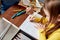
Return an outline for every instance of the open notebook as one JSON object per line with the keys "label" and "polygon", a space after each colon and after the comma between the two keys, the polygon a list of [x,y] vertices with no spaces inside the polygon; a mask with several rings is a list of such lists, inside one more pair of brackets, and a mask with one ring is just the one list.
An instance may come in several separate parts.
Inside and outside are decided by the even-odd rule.
{"label": "open notebook", "polygon": [[[20,27],[21,31],[22,30],[33,37],[37,39],[38,39],[39,35],[38,37],[38,30],[35,26],[36,24],[32,22],[30,22],[29,18],[33,15],[29,15],[26,19],[22,24]],[[41,14],[40,16],[42,17]]]}
{"label": "open notebook", "polygon": [[34,23],[30,22],[29,17],[31,16],[30,14],[20,27],[20,29],[27,33],[28,34],[35,38],[38,38],[38,34],[37,31],[38,31],[34,26],[36,25]]}

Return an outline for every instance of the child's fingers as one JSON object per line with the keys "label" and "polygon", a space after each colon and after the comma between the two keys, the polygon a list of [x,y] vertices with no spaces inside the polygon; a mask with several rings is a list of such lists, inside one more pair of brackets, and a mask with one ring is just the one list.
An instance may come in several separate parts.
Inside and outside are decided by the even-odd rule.
{"label": "child's fingers", "polygon": [[29,18],[31,22],[35,20],[35,18],[33,17],[31,17]]}

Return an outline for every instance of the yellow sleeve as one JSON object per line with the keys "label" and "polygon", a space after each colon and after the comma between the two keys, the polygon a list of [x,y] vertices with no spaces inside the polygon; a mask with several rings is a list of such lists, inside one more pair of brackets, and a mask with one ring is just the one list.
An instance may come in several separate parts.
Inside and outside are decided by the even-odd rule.
{"label": "yellow sleeve", "polygon": [[45,32],[42,32],[42,30],[38,30],[39,35],[39,39],[37,40],[46,40]]}
{"label": "yellow sleeve", "polygon": [[50,36],[47,40],[60,40],[60,33],[54,33],[54,34]]}

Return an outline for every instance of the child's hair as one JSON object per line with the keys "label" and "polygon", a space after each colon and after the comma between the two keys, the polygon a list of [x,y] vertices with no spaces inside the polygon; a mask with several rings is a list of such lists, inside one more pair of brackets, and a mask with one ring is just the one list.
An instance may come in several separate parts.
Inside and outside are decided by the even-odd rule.
{"label": "child's hair", "polygon": [[54,23],[55,25],[56,26],[52,28],[46,32],[46,35],[50,35],[51,33],[59,28],[60,28],[60,20],[58,23],[57,18],[60,13],[60,0],[46,0],[45,3],[44,7],[49,11],[50,15],[50,20],[48,24],[50,23]]}

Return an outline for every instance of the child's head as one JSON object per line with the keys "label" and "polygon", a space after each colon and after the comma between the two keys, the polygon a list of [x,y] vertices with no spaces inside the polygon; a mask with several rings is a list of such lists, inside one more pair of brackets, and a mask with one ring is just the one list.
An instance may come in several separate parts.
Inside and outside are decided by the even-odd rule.
{"label": "child's head", "polygon": [[[59,20],[57,18],[59,17],[60,20],[59,14],[60,16],[60,0],[47,0],[49,1],[46,0],[45,2],[45,6],[44,7],[48,12],[50,15],[50,20],[54,19],[55,20]],[[46,12],[45,11],[45,13],[46,13]],[[53,18],[52,19],[52,17],[53,17]]]}
{"label": "child's head", "polygon": [[50,34],[57,29],[60,28],[60,0],[46,0],[45,3],[44,7],[45,11],[44,11],[46,15],[47,12],[50,16],[49,24],[50,23],[54,23],[55,25],[56,26],[52,28],[46,32],[46,35],[49,35]]}

